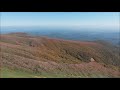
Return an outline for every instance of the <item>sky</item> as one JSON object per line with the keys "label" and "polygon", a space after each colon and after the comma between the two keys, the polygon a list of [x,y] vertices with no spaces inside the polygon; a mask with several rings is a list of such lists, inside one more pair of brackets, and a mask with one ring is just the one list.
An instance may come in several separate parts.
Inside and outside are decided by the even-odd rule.
{"label": "sky", "polygon": [[77,28],[82,27],[93,27],[110,28],[119,28],[119,14],[120,16],[119,12],[2,12],[0,13],[1,17],[1,26],[42,26],[51,27],[49,26],[58,27],[79,27]]}

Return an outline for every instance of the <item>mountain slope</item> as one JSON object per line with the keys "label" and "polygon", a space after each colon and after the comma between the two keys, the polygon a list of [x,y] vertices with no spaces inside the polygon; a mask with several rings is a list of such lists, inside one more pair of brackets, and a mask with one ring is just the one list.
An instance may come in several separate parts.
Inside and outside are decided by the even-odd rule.
{"label": "mountain slope", "polygon": [[0,55],[1,57],[2,67],[8,68],[12,70],[18,70],[38,74],[45,76],[47,74],[43,74],[45,73],[49,74],[46,77],[73,77],[120,77],[120,65],[119,52],[117,47],[107,45],[100,42],[85,42],[68,40],[56,39],[45,37],[31,36],[25,33],[13,33],[9,34],[1,35],[0,40],[0,44],[1,50]]}

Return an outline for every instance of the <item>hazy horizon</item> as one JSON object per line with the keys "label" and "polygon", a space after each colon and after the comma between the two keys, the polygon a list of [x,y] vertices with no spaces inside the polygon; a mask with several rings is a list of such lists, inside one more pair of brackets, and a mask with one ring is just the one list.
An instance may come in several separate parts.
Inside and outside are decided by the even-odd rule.
{"label": "hazy horizon", "polygon": [[34,35],[48,36],[51,37],[67,39],[72,40],[104,40],[119,44],[119,12],[2,12],[1,15],[1,32],[2,34],[18,32],[22,32]]}
{"label": "hazy horizon", "polygon": [[1,12],[1,27],[37,27],[60,28],[70,28],[79,30],[79,29],[83,28],[98,29],[104,29],[108,30],[109,29],[118,30],[119,28],[119,12]]}
{"label": "hazy horizon", "polygon": [[84,32],[89,31],[93,32],[91,31],[99,32],[118,32],[118,34],[120,30],[119,29],[109,28],[111,29],[107,28],[96,28],[82,27],[52,27],[38,26],[2,26],[1,28],[1,32],[9,32],[7,33],[14,32],[21,32],[28,31],[26,32],[33,31],[50,31],[48,32],[53,31],[57,31],[55,32],[59,31],[63,32],[61,31],[69,31],[67,32],[72,31],[77,32],[86,31]]}

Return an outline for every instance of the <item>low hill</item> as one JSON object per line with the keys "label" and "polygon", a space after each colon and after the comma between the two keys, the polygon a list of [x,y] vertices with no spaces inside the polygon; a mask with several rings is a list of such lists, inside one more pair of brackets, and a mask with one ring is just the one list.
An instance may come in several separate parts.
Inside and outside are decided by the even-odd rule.
{"label": "low hill", "polygon": [[1,72],[5,73],[3,68],[7,68],[8,70],[25,72],[28,73],[34,73],[37,77],[41,76],[44,77],[120,77],[120,61],[119,57],[120,51],[119,53],[119,48],[101,41],[90,42],[76,41],[68,40],[56,39],[45,37],[35,36],[31,36],[25,33],[11,33],[9,34],[5,34],[0,36],[0,46],[1,50],[0,53],[2,69]]}

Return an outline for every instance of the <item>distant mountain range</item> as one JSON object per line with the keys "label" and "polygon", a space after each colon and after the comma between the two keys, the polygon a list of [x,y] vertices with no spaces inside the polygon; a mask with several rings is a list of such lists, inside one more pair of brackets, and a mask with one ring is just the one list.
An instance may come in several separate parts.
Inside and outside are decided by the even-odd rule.
{"label": "distant mountain range", "polygon": [[[79,41],[72,39],[63,39],[61,38],[57,39],[55,35],[61,36],[62,35],[57,33],[50,35],[49,33],[50,36],[55,37],[53,38],[48,37],[45,35],[46,36],[33,35],[33,32],[32,35],[25,33],[10,33],[8,34],[1,34],[0,39],[0,44],[1,52],[0,50],[1,64],[2,66],[1,71],[2,77],[27,77],[40,78],[55,77],[53,78],[59,77],[57,78],[64,77],[70,78],[72,77],[76,78],[79,77],[83,78],[90,77],[94,78],[95,77],[114,77],[120,77],[120,47],[116,46],[113,45],[108,42],[102,41],[103,40],[89,41]],[[71,38],[77,37],[81,38],[76,34],[74,37],[74,32]],[[64,38],[69,38],[71,37],[65,36],[65,31],[63,34]],[[86,35],[88,39],[89,38],[91,37]],[[93,34],[94,33],[90,34],[93,35]],[[82,38],[82,33],[81,36]],[[101,37],[103,36],[98,36]]]}
{"label": "distant mountain range", "polygon": [[95,29],[87,28],[83,28],[76,30],[77,29],[63,28],[57,28],[41,27],[5,27],[1,29],[1,33],[4,34],[10,33],[13,32],[23,32],[31,34],[29,35],[42,36],[47,36],[53,38],[57,38],[69,40],[87,41],[92,41],[101,40],[109,42],[115,45],[118,45],[119,47],[120,43],[120,35],[119,30],[114,30],[108,29],[110,30],[102,29]]}

